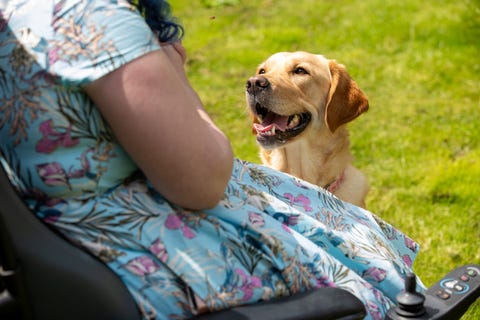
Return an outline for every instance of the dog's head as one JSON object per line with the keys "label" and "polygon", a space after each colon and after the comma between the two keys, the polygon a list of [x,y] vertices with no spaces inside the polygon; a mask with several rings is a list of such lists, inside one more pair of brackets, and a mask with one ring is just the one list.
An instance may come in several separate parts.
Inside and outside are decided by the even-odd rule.
{"label": "dog's head", "polygon": [[256,134],[258,143],[265,149],[272,149],[283,145],[294,140],[310,131],[326,128],[333,133],[342,125],[353,120],[368,109],[368,101],[365,95],[350,77],[344,66],[322,56],[304,52],[281,52],[271,56],[257,68],[256,75],[250,78],[246,84],[246,97],[253,123],[252,132]]}

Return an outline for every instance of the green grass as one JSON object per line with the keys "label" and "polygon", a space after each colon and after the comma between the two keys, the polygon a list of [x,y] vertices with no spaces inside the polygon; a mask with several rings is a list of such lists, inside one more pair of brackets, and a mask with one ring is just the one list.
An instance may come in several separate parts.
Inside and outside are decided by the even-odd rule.
{"label": "green grass", "polygon": [[[346,65],[349,72],[370,98],[370,111],[350,124],[352,148],[356,158],[355,164],[369,177],[371,188],[367,202],[368,208],[411,236],[422,245],[422,249],[414,268],[426,285],[430,285],[455,266],[472,262],[480,264],[480,6],[477,0],[428,1],[354,0],[321,1],[315,0],[265,0],[251,1],[229,0],[207,0],[199,1],[179,0],[172,2],[173,10],[187,29],[184,43],[189,54],[188,69],[191,81],[220,127],[231,139],[237,157],[259,163],[258,152],[246,112],[244,93],[245,82],[253,73],[257,65],[274,52],[300,50],[321,53]],[[480,302],[477,302],[462,319],[480,319]]]}

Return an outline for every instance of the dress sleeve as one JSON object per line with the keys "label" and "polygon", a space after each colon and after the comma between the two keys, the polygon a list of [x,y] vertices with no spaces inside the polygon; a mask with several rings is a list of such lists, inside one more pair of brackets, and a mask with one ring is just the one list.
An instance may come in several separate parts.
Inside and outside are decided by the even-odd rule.
{"label": "dress sleeve", "polygon": [[47,71],[65,84],[80,85],[93,81],[129,62],[149,52],[159,49],[160,46],[154,34],[138,11],[125,0],[87,0],[81,1],[64,0],[55,2],[52,9],[51,32],[45,59]]}

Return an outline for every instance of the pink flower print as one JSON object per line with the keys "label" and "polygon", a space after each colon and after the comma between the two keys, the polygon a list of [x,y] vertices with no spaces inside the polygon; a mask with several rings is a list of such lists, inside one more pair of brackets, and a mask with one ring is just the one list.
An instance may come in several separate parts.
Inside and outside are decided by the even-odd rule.
{"label": "pink flower print", "polygon": [[48,224],[52,224],[56,222],[60,217],[62,215],[61,211],[54,209],[49,209],[44,211],[43,212],[42,210],[41,215],[43,215],[43,221]]}
{"label": "pink flower print", "polygon": [[248,213],[249,217],[249,221],[253,226],[258,227],[264,227],[265,223],[265,221],[263,217],[259,214],[254,212],[250,212]]}
{"label": "pink flower print", "polygon": [[328,276],[324,275],[320,276],[322,277],[316,279],[316,288],[331,287],[335,287],[335,286],[334,282],[331,281]]}
{"label": "pink flower print", "polygon": [[372,317],[373,320],[382,320],[383,318],[378,306],[375,302],[369,301],[367,301],[366,307],[368,311]]}
{"label": "pink flower print", "polygon": [[415,252],[417,248],[417,244],[410,238],[406,236],[404,236],[404,240],[405,246],[413,252]]}
{"label": "pink flower print", "polygon": [[146,256],[141,256],[131,260],[125,265],[126,269],[133,273],[134,274],[141,276],[145,276],[153,273],[160,269],[159,268],[159,267],[150,257]]}
{"label": "pink flower print", "polygon": [[387,301],[385,297],[382,292],[372,286],[369,290],[373,292],[374,296],[377,300],[378,301],[382,303],[387,303]]}
{"label": "pink flower print", "polygon": [[255,287],[256,288],[260,288],[262,287],[262,283],[260,278],[255,276],[249,276],[241,269],[236,268],[238,269],[235,269],[235,273],[237,273],[243,281],[243,282],[239,288],[243,293],[244,295],[242,299],[243,301],[247,301],[251,299],[253,295]]}
{"label": "pink flower print", "polygon": [[295,199],[295,197],[290,193],[286,193],[282,196],[287,199],[290,200],[290,203],[293,204]]}
{"label": "pink flower print", "polygon": [[175,214],[170,214],[167,218],[165,225],[168,229],[174,230],[181,229],[181,230],[183,234],[187,239],[191,239],[195,237],[195,235],[191,229],[191,228],[184,224],[181,218],[179,217]]}
{"label": "pink flower print", "polygon": [[407,254],[403,255],[402,258],[403,261],[407,266],[408,267],[410,268],[412,266],[412,262],[411,257]]}
{"label": "pink flower print", "polygon": [[60,48],[58,47],[54,47],[54,48],[48,51],[48,56],[49,64],[52,65],[56,63],[59,59],[59,54]]}
{"label": "pink flower print", "polygon": [[46,197],[45,201],[44,199],[44,204],[49,207],[53,207],[60,203],[65,202],[63,199],[59,198],[52,198]]}
{"label": "pink flower print", "polygon": [[0,11],[0,32],[4,32],[5,31],[9,21],[9,17],[4,16],[2,11]]}
{"label": "pink flower print", "polygon": [[185,225],[181,227],[181,229],[184,236],[185,237],[188,239],[191,239],[195,237],[195,235],[192,230],[192,229]]}
{"label": "pink flower print", "polygon": [[313,210],[311,206],[310,205],[310,199],[307,197],[301,194],[296,197],[289,193],[285,193],[283,196],[289,200],[292,205],[295,204],[300,204],[306,212],[309,212]]}
{"label": "pink flower print", "polygon": [[300,195],[295,198],[295,203],[300,203],[306,212],[312,211],[312,207],[310,205],[310,199],[303,195]]}
{"label": "pink flower print", "polygon": [[93,179],[97,177],[95,174],[90,172],[90,168],[91,168],[90,162],[88,159],[87,155],[93,151],[94,151],[94,148],[90,148],[88,149],[82,153],[80,160],[81,165],[81,169],[78,169],[70,168],[68,174],[68,178],[72,179],[77,178],[81,178],[86,176],[91,179]]}
{"label": "pink flower print", "polygon": [[175,214],[171,214],[169,215],[168,216],[165,225],[168,229],[174,229],[172,230],[178,229],[181,227],[182,223],[181,219]]}
{"label": "pink flower print", "polygon": [[384,280],[385,279],[387,274],[386,270],[380,268],[374,267],[370,267],[370,268],[363,272],[362,276],[365,280],[369,281],[373,281],[378,283]]}
{"label": "pink flower print", "polygon": [[32,81],[36,81],[38,80],[46,82],[50,84],[54,84],[56,79],[54,75],[50,74],[43,70],[40,70],[33,75],[31,79]]}
{"label": "pink flower print", "polygon": [[61,165],[57,161],[52,163],[46,163],[37,165],[36,168],[38,174],[44,183],[49,186],[69,186],[68,178],[65,171]]}
{"label": "pink flower print", "polygon": [[83,169],[72,169],[74,168],[70,169],[69,168],[68,177],[72,179],[84,177],[85,175],[85,170]]}
{"label": "pink flower print", "polygon": [[262,286],[262,282],[260,278],[256,276],[251,276],[250,279],[250,283],[251,283],[253,287],[260,288]]}
{"label": "pink flower print", "polygon": [[61,11],[63,10],[66,0],[62,0],[55,4],[53,11],[53,14],[51,24],[54,28],[54,31],[57,31],[59,28],[61,24],[56,23],[62,18],[62,14]]}
{"label": "pink flower print", "polygon": [[287,220],[287,224],[291,226],[297,225],[299,220],[299,215],[294,214],[290,214],[292,215],[289,215]]}
{"label": "pink flower print", "polygon": [[292,231],[286,224],[282,223],[282,226],[283,230],[291,234],[293,233]]}
{"label": "pink flower print", "polygon": [[165,263],[168,259],[168,253],[164,244],[160,239],[156,239],[150,246],[149,248],[150,252],[154,254],[160,261]]}
{"label": "pink flower print", "polygon": [[66,129],[65,133],[62,133],[53,128],[53,120],[46,120],[39,125],[39,130],[43,137],[39,142],[38,140],[36,147],[36,151],[40,153],[51,153],[56,150],[60,146],[67,147],[71,147],[76,145],[79,143],[79,139],[72,139],[71,134],[71,125]]}
{"label": "pink flower print", "polygon": [[54,15],[58,14],[63,8],[65,4],[66,1],[64,0],[63,0],[59,1],[59,2],[55,4],[53,12]]}
{"label": "pink flower print", "polygon": [[299,220],[299,216],[298,214],[294,214],[277,212],[272,216],[279,221],[284,223],[285,225],[292,226],[297,225]]}

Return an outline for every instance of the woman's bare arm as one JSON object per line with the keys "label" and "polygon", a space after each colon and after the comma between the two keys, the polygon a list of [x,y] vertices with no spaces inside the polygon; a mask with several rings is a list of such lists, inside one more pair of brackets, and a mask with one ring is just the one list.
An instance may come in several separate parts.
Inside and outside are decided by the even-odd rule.
{"label": "woman's bare arm", "polygon": [[183,207],[193,209],[203,209],[213,207],[221,198],[230,177],[233,163],[233,153],[228,139],[215,125],[205,111],[198,97],[188,83],[183,68],[184,58],[173,45],[167,45],[158,50],[141,57],[127,64],[86,86],[85,90],[98,107],[120,142],[159,192],[168,200]]}

